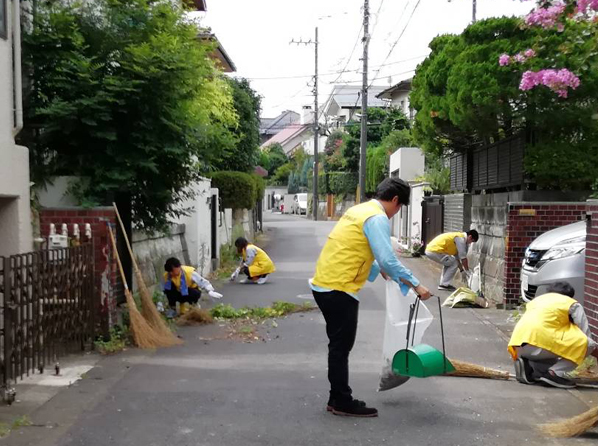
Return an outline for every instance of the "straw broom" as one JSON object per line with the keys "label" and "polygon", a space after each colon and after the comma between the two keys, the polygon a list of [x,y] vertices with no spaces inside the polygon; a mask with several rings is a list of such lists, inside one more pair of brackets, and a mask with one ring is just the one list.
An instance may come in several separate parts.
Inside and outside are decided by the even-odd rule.
{"label": "straw broom", "polygon": [[131,257],[134,271],[141,298],[142,307],[141,312],[151,327],[163,338],[164,346],[169,346],[182,344],[182,341],[174,335],[163,319],[155,306],[151,295],[144,281],[138,266],[134,255],[122,220],[117,207],[115,203],[113,203],[116,215],[121,227],[124,238]]}
{"label": "straw broom", "polygon": [[598,424],[598,406],[597,406],[577,416],[559,422],[543,424],[539,426],[540,431],[546,435],[553,437],[567,438],[571,437],[575,437],[583,434]]}
{"label": "straw broom", "polygon": [[130,327],[133,337],[134,344],[138,347],[143,349],[161,347],[164,343],[161,337],[151,328],[138,310],[132,295],[128,287],[121,261],[117,251],[115,239],[111,228],[108,227],[115,257],[117,261],[125,290],[125,294],[130,318]]}
{"label": "straw broom", "polygon": [[463,377],[480,378],[502,380],[508,380],[510,377],[510,372],[502,371],[474,364],[452,359],[450,361],[456,369],[455,371],[446,375],[447,376]]}

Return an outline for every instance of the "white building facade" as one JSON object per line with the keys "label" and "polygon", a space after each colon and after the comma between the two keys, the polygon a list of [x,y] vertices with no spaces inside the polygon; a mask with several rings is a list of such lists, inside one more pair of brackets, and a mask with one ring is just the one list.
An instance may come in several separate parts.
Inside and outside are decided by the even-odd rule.
{"label": "white building facade", "polygon": [[15,138],[23,124],[20,23],[20,2],[16,0],[0,1],[0,257],[32,250],[32,237],[29,183],[29,157],[28,148],[15,144]]}

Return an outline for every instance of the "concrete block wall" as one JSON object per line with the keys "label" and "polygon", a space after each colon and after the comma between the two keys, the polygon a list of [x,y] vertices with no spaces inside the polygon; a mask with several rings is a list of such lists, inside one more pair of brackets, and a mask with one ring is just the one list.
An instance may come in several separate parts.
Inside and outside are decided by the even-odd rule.
{"label": "concrete block wall", "polygon": [[472,220],[472,196],[469,194],[451,194],[444,196],[444,232],[466,231],[470,229]]}
{"label": "concrete block wall", "polygon": [[[134,231],[132,243],[133,249],[144,281],[151,290],[161,286],[164,270],[164,264],[167,258],[176,257],[184,264],[198,267],[190,262],[189,255],[185,241],[185,225],[180,224],[171,226],[169,233],[165,234],[150,234]],[[134,291],[137,287],[137,283],[134,275],[132,284]]]}
{"label": "concrete block wall", "polygon": [[515,306],[520,302],[521,292],[520,273],[525,251],[535,238],[548,231],[583,219],[586,213],[586,204],[581,202],[510,202],[508,210],[508,230],[505,254],[505,304],[509,307]]}
{"label": "concrete block wall", "polygon": [[507,206],[509,199],[509,193],[499,193],[497,194],[484,194],[472,196],[471,219],[471,228],[476,229],[480,235],[480,240],[472,245],[470,252],[470,263],[472,267],[479,263],[482,271],[482,282],[486,298],[498,304],[503,303],[503,296],[505,253],[505,241],[507,233]]}
{"label": "concrete block wall", "polygon": [[584,304],[586,313],[593,333],[598,337],[598,200],[589,200],[586,208],[587,220],[586,256],[585,279],[585,297]]}

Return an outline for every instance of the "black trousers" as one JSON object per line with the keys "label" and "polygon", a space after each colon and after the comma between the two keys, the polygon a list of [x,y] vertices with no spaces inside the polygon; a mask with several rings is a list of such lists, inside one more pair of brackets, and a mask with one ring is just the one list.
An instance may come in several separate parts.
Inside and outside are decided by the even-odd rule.
{"label": "black trousers", "polygon": [[317,304],[321,310],[326,322],[326,332],[329,339],[328,368],[328,378],[331,386],[330,395],[330,400],[341,405],[352,401],[352,390],[349,385],[349,355],[354,345],[357,330],[359,302],[348,294],[340,291],[320,292],[312,291]]}
{"label": "black trousers", "polygon": [[185,303],[189,303],[194,304],[198,302],[201,296],[201,291],[197,288],[188,288],[188,295],[184,296],[173,286],[171,290],[164,290],[167,297],[170,307],[174,309],[176,306],[176,302]]}

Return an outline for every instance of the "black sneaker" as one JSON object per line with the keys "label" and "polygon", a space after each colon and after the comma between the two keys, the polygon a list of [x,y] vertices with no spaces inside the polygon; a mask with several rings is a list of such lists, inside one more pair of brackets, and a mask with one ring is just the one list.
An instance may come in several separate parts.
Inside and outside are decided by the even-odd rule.
{"label": "black sneaker", "polygon": [[576,387],[575,382],[557,375],[550,369],[548,372],[540,376],[539,380],[551,386],[563,389],[571,389]]}
{"label": "black sneaker", "polygon": [[533,370],[528,360],[522,358],[518,358],[514,364],[515,372],[517,381],[524,384],[532,385],[536,383],[536,381],[533,376]]}
{"label": "black sneaker", "polygon": [[359,401],[353,400],[352,402],[346,405],[336,405],[332,407],[332,413],[337,416],[360,417],[378,417],[378,411],[374,408],[370,408],[364,405],[361,405]]}
{"label": "black sneaker", "polygon": [[450,285],[439,285],[438,288],[438,290],[448,291],[452,292],[457,290],[456,289],[454,286]]}
{"label": "black sneaker", "polygon": [[[334,404],[335,406],[334,400],[330,399],[329,398],[326,409],[328,412],[332,412],[333,410]],[[353,403],[355,403],[364,407],[366,406],[366,402],[362,401],[355,399],[354,398]]]}

